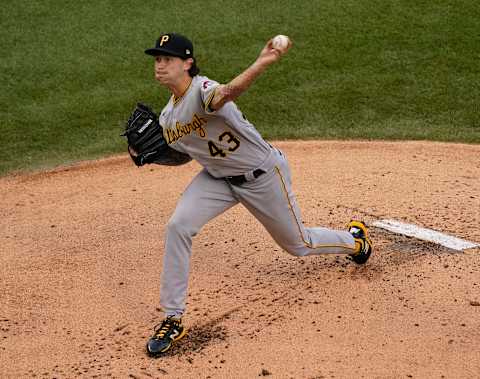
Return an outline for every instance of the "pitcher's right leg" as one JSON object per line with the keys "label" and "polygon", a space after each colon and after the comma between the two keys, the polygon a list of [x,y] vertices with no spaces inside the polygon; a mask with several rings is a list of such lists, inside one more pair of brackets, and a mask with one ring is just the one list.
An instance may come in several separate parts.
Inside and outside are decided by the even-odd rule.
{"label": "pitcher's right leg", "polygon": [[337,230],[321,227],[305,228],[301,218],[301,213],[292,189],[290,170],[286,158],[278,152],[277,164],[271,171],[259,177],[252,182],[248,182],[241,186],[232,186],[233,190],[243,204],[264,226],[277,243],[281,247],[292,255],[301,256],[332,253],[337,254],[354,254],[356,250],[355,239],[348,230]]}

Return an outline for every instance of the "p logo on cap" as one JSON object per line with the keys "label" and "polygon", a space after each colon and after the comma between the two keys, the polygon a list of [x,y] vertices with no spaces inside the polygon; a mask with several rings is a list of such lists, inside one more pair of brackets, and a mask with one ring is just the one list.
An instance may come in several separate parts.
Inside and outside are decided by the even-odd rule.
{"label": "p logo on cap", "polygon": [[187,38],[182,35],[175,33],[164,33],[159,35],[158,39],[156,39],[154,48],[146,49],[145,52],[146,54],[154,56],[163,55],[167,55],[171,56],[178,57],[185,60],[185,59],[193,57],[194,53],[193,46],[192,42]]}
{"label": "p logo on cap", "polygon": [[169,35],[164,35],[162,36],[161,36],[159,44],[159,46],[163,46],[164,43],[169,42],[167,41],[171,38],[170,37]]}

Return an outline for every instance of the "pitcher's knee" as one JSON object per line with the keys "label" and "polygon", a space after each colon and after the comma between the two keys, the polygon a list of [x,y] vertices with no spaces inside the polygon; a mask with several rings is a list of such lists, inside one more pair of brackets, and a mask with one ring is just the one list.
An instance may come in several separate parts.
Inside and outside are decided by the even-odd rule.
{"label": "pitcher's knee", "polygon": [[198,230],[185,219],[178,218],[172,217],[168,222],[166,226],[166,231],[167,235],[172,234],[178,235],[186,237],[191,237],[195,236]]}
{"label": "pitcher's knee", "polygon": [[283,249],[292,256],[301,257],[308,255],[309,251],[309,249],[305,246],[282,246]]}

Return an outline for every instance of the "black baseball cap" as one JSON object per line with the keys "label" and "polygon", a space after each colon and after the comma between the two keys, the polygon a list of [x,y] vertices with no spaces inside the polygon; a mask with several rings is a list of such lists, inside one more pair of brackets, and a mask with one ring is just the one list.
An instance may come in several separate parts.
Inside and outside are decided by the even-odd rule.
{"label": "black baseball cap", "polygon": [[154,56],[161,55],[167,55],[172,56],[179,57],[183,59],[193,58],[193,44],[189,39],[182,35],[175,33],[168,33],[162,35],[157,39],[155,43],[155,47],[145,50],[146,54]]}

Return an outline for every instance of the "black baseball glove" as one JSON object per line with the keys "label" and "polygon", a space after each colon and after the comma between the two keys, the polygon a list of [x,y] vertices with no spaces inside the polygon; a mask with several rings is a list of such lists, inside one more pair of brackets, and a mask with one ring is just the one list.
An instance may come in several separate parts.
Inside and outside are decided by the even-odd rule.
{"label": "black baseball glove", "polygon": [[138,166],[153,163],[164,165],[180,165],[189,162],[191,159],[189,155],[177,151],[169,147],[163,136],[163,130],[158,121],[158,116],[151,108],[144,104],[138,103],[128,120],[125,127],[125,132],[121,135],[126,137],[128,142],[128,151],[134,163]]}

